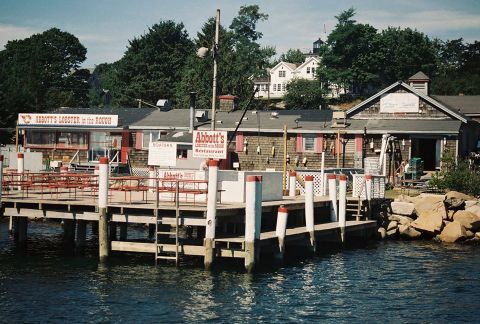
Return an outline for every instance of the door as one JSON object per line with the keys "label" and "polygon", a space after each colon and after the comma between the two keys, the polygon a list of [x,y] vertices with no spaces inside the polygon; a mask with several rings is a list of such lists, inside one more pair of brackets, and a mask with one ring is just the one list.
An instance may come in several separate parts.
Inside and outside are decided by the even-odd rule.
{"label": "door", "polygon": [[413,138],[412,141],[411,158],[417,157],[422,159],[424,163],[424,171],[435,171],[436,167],[440,160],[439,155],[437,158],[437,143],[437,139],[431,138]]}

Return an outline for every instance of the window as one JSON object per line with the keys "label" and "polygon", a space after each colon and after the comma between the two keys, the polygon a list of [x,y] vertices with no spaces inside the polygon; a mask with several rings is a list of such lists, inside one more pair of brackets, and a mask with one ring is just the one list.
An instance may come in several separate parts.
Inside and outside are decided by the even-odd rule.
{"label": "window", "polygon": [[286,84],[284,84],[286,83],[282,84],[282,91],[285,91],[286,89]]}
{"label": "window", "polygon": [[32,148],[52,148],[75,149],[88,149],[88,133],[80,132],[60,132],[52,131],[30,130],[25,130],[25,146]]}
{"label": "window", "polygon": [[304,144],[303,151],[306,152],[314,152],[315,150],[315,136],[311,134],[304,134],[303,137],[303,146]]}
{"label": "window", "polygon": [[315,72],[315,68],[313,66],[311,69],[312,74],[316,73]]}
{"label": "window", "polygon": [[56,136],[55,131],[44,131],[30,130],[26,130],[26,133],[25,138],[26,142],[25,146],[28,147],[54,147],[56,143]]}
{"label": "window", "polygon": [[286,77],[286,71],[279,71],[279,77]]}
{"label": "window", "polygon": [[281,91],[281,84],[277,84],[277,91]]}
{"label": "window", "polygon": [[307,67],[306,72],[308,74],[310,74],[310,67]]}
{"label": "window", "polygon": [[161,136],[166,134],[167,133],[163,131],[154,130],[150,131],[144,131],[143,134],[143,148],[148,150],[149,144],[152,141],[159,141],[161,137]]}
{"label": "window", "polygon": [[268,89],[267,90],[267,85],[265,84],[263,84],[261,89],[263,90],[261,91],[267,91]]}

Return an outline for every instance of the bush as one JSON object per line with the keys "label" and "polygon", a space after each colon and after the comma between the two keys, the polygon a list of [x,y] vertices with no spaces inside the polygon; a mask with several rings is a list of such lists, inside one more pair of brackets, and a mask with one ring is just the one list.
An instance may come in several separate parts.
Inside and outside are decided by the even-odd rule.
{"label": "bush", "polygon": [[444,158],[442,158],[442,170],[437,174],[432,177],[431,184],[432,185],[445,190],[453,190],[476,196],[480,196],[480,176],[477,172],[470,170],[467,162],[462,160],[455,164],[455,157],[451,154],[446,154]]}

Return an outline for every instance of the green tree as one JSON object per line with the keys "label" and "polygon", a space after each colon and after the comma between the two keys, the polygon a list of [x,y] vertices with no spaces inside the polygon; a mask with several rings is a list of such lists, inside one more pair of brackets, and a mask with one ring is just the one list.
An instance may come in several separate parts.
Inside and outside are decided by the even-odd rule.
{"label": "green tree", "polygon": [[294,79],[287,86],[288,90],[284,98],[286,108],[291,109],[317,109],[325,102],[324,97],[324,92],[322,88],[321,83],[317,80]]}
{"label": "green tree", "polygon": [[281,55],[278,61],[276,61],[274,65],[282,61],[290,63],[298,64],[302,64],[305,60],[305,54],[303,54],[301,50],[297,49],[290,49],[285,53],[281,54]]}
{"label": "green tree", "polygon": [[9,41],[0,53],[0,107],[2,114],[1,127],[10,127],[14,125],[19,112],[42,112],[63,106],[86,106],[88,89],[86,82],[90,73],[86,70],[79,70],[79,66],[86,58],[86,49],[73,34],[52,28],[44,32],[22,40]]}

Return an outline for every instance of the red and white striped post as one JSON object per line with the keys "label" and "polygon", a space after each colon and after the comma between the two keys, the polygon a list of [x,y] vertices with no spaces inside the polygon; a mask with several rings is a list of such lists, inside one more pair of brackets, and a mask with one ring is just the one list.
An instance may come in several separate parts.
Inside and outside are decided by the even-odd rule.
{"label": "red and white striped post", "polygon": [[149,191],[151,192],[155,192],[156,184],[155,186],[156,176],[156,171],[154,166],[149,166],[148,169],[149,173],[149,177],[148,181]]}
{"label": "red and white striped post", "polygon": [[262,176],[249,175],[246,180],[246,192],[245,215],[245,267],[248,273],[252,271],[256,260],[256,256],[259,252],[259,246],[256,246],[256,241],[260,238],[261,218],[261,214],[262,192],[261,188]]}
{"label": "red and white striped post", "polygon": [[346,194],[347,176],[345,175],[340,175],[339,178],[339,224],[341,231],[341,235],[342,243],[346,242],[345,241],[345,237],[346,217]]}
{"label": "red and white striped post", "polygon": [[286,230],[288,217],[288,208],[287,208],[283,205],[281,205],[278,209],[276,227],[276,235],[278,239],[279,248],[279,252],[275,255],[276,259],[281,260],[283,260],[284,254],[284,239],[286,234]]}
{"label": "red and white striped post", "polygon": [[108,198],[109,176],[109,162],[107,157],[101,157],[99,160],[99,168],[98,191],[98,201],[99,223],[99,256],[101,260],[107,258],[109,254],[108,237],[108,218],[107,214]]}
{"label": "red and white striped post", "polygon": [[372,175],[365,175],[365,183],[366,187],[365,194],[368,206],[368,209],[367,216],[370,220],[371,207],[372,191],[372,179],[373,179]]}
{"label": "red and white striped post", "polygon": [[295,171],[291,171],[289,175],[289,196],[291,197],[295,197],[296,195],[296,175],[297,175]]}
{"label": "red and white striped post", "polygon": [[338,220],[337,198],[336,179],[336,175],[334,174],[328,174],[327,178],[328,180],[329,193],[329,197],[331,204],[331,214],[330,221],[333,222],[337,222]]}
{"label": "red and white striped post", "polygon": [[325,197],[326,193],[327,184],[325,180],[324,172],[325,168],[325,153],[326,152],[322,151],[321,156],[321,172],[320,176],[321,182],[321,195]]}
{"label": "red and white striped post", "polygon": [[316,251],[315,228],[314,221],[314,188],[313,184],[314,178],[312,175],[306,175],[305,178],[305,215],[306,229],[309,233],[311,247],[314,252]]}
{"label": "red and white striped post", "polygon": [[21,191],[22,190],[22,186],[20,184],[23,179],[24,167],[24,153],[17,153],[17,166],[18,180],[19,186],[18,184],[17,190]]}
{"label": "red and white striped post", "polygon": [[204,243],[205,251],[204,261],[204,265],[206,269],[210,268],[210,267],[213,262],[214,254],[216,219],[217,200],[218,182],[218,164],[219,164],[217,160],[209,160],[208,165],[209,169],[208,174],[208,182],[207,205],[206,226]]}

